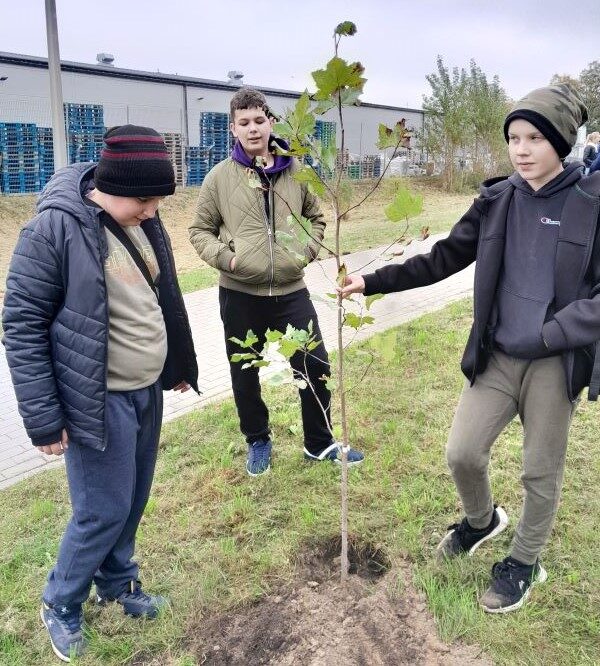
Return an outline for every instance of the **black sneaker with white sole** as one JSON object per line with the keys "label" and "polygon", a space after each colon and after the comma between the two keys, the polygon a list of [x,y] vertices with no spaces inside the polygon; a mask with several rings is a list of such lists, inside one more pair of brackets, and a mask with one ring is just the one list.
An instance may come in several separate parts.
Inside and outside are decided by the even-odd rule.
{"label": "black sneaker with white sole", "polygon": [[452,558],[464,554],[471,556],[481,544],[501,533],[508,526],[508,516],[503,508],[495,505],[492,519],[490,525],[486,528],[477,530],[471,527],[465,517],[461,522],[449,526],[448,532],[438,545],[437,549],[438,557],[445,558]]}
{"label": "black sneaker with white sole", "polygon": [[526,565],[511,557],[507,557],[502,562],[498,562],[493,565],[492,572],[493,579],[491,585],[481,598],[480,604],[485,612],[492,613],[507,613],[521,608],[528,597],[534,584],[546,582],[547,573],[538,560],[532,565]]}

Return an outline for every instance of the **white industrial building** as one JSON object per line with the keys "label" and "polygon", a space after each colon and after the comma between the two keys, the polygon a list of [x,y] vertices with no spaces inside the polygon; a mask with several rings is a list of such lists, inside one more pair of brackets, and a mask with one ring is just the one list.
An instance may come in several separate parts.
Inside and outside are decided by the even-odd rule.
{"label": "white industrial building", "polygon": [[[184,146],[197,146],[199,142],[199,120],[201,112],[228,112],[229,99],[241,83],[233,81],[226,82],[175,75],[124,69],[104,63],[90,64],[63,61],[61,65],[64,102],[102,105],[104,109],[104,123],[107,127],[127,123],[151,126],[163,133],[179,133]],[[47,58],[0,52],[0,122],[34,123],[44,127],[51,127],[50,96]],[[365,103],[358,107],[344,109],[346,147],[355,155],[372,155],[379,152],[376,146],[379,122],[391,126],[404,117],[408,127],[418,131],[423,125],[423,112],[417,109]],[[300,93],[293,91],[272,89],[256,85],[264,92],[273,111],[277,113],[293,105]],[[324,116],[323,120],[338,121],[333,111]]]}

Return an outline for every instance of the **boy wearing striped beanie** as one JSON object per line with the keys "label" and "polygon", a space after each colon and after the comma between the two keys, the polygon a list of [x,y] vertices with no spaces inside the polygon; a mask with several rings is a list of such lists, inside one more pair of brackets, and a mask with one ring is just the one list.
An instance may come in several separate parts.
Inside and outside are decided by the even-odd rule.
{"label": "boy wearing striped beanie", "polygon": [[99,163],[74,164],[57,172],[40,195],[37,214],[23,229],[10,265],[3,316],[7,357],[21,414],[33,445],[46,455],[64,455],[73,514],[63,536],[55,566],[49,574],[40,613],[56,655],[65,662],[85,651],[82,605],[95,582],[98,603],[117,602],[128,616],[154,618],[167,603],[166,598],[144,593],[133,557],[136,531],[150,492],[160,435],[163,389],[182,391],[197,387],[197,366],[187,314],[177,282],[171,248],[157,211],[161,199],[175,192],[174,172],[163,138],[152,128],[127,125],[109,129]]}

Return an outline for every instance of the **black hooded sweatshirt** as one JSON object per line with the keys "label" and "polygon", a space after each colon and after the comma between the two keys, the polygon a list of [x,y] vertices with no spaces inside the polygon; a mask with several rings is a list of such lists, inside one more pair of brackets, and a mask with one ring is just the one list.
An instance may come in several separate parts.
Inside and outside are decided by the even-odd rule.
{"label": "black hooded sweatshirt", "polygon": [[555,311],[555,279],[554,275],[557,245],[563,207],[570,189],[582,176],[580,165],[572,164],[536,192],[517,172],[508,179],[515,189],[508,211],[503,262],[491,321],[494,343],[500,350],[516,358],[538,358],[558,353],[547,350],[542,335],[542,325],[553,318]]}

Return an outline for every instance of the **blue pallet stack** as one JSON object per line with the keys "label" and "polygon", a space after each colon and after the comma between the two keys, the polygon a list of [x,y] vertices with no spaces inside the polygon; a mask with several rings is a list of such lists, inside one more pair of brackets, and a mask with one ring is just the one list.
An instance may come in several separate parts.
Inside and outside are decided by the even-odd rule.
{"label": "blue pallet stack", "polygon": [[381,158],[378,156],[376,156],[374,162],[374,168],[373,177],[378,179],[381,175]]}
{"label": "blue pallet stack", "polygon": [[200,148],[204,148],[209,150],[209,169],[225,159],[230,155],[233,143],[233,138],[229,130],[229,114],[217,112],[202,112],[200,115],[199,127],[200,139]]}
{"label": "blue pallet stack", "polygon": [[[316,120],[316,122],[314,138],[318,140],[324,147],[328,147],[336,142],[336,122]],[[323,176],[323,170],[321,165],[317,165],[315,169],[320,176]],[[326,173],[325,177],[330,178],[333,173]],[[307,163],[311,164],[310,158],[307,159]]]}
{"label": "blue pallet stack", "polygon": [[209,170],[209,151],[207,148],[195,146],[190,146],[187,150],[187,185],[201,185],[205,177]]}
{"label": "blue pallet stack", "polygon": [[336,141],[336,123],[331,121],[325,121],[317,120],[316,123],[315,134],[315,138],[321,142],[324,146],[328,147]]}
{"label": "blue pallet stack", "polygon": [[40,176],[37,127],[35,124],[17,123],[0,123],[0,190],[5,194],[15,194],[37,192],[40,188]]}
{"label": "blue pallet stack", "polygon": [[40,188],[43,189],[54,172],[53,136],[53,132],[52,128],[42,127],[37,127],[38,137],[38,147],[40,171]]}
{"label": "blue pallet stack", "polygon": [[102,105],[65,103],[64,108],[68,147],[69,163],[84,162],[90,161],[95,162],[99,160],[103,144],[102,138],[105,131]]}

